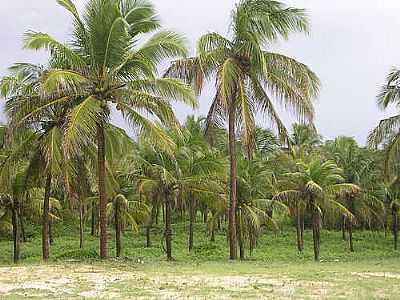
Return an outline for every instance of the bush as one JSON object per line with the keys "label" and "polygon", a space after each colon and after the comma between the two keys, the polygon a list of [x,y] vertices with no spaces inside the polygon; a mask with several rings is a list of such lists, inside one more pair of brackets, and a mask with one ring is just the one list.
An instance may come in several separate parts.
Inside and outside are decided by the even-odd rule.
{"label": "bush", "polygon": [[57,260],[76,259],[76,260],[89,259],[96,259],[100,256],[99,255],[96,250],[90,249],[77,249],[79,250],[74,250],[65,252],[61,254],[56,257]]}

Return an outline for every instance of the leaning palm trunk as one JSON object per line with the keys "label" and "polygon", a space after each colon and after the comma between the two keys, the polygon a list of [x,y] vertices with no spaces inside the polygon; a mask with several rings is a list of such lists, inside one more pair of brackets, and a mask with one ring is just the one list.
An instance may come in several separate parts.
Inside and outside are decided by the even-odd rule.
{"label": "leaning palm trunk", "polygon": [[18,212],[18,201],[17,199],[13,199],[12,208],[12,216],[13,236],[14,256],[14,263],[18,263],[18,262],[20,258],[20,230]]}
{"label": "leaning palm trunk", "polygon": [[42,255],[44,260],[48,260],[49,256],[49,216],[50,200],[50,196],[51,182],[52,178],[51,174],[48,174],[46,180],[45,188],[44,203],[43,207],[42,224]]}
{"label": "leaning palm trunk", "polygon": [[104,125],[100,123],[97,123],[97,132],[98,154],[98,186],[99,196],[100,218],[99,217],[100,225],[100,258],[104,259],[108,257],[107,241],[107,199],[105,181],[106,174],[105,163],[105,144]]}
{"label": "leaning palm trunk", "polygon": [[320,252],[320,235],[321,219],[319,210],[315,201],[311,195],[312,218],[313,228],[313,237],[314,253],[314,257],[317,262],[319,260]]}
{"label": "leaning palm trunk", "polygon": [[229,220],[228,229],[229,239],[230,259],[234,261],[237,257],[237,247],[236,224],[236,218],[237,196],[237,184],[236,180],[237,174],[236,155],[235,136],[235,113],[234,104],[232,103],[230,104],[228,120],[229,126],[229,148],[230,170],[230,197],[229,216]]}
{"label": "leaning palm trunk", "polygon": [[397,204],[393,203],[392,206],[393,227],[394,245],[394,249],[397,250],[398,248],[398,232],[399,228],[398,215],[398,208]]}
{"label": "leaning palm trunk", "polygon": [[172,260],[172,231],[171,224],[172,222],[171,201],[170,197],[166,191],[165,196],[165,230],[164,234],[166,242],[166,246],[167,258],[168,260]]}

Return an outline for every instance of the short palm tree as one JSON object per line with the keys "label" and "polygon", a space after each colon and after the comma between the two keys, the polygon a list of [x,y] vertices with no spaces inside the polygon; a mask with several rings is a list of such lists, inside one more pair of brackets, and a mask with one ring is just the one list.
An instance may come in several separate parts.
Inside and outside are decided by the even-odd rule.
{"label": "short palm tree", "polygon": [[303,199],[310,210],[312,217],[312,223],[314,250],[314,256],[315,260],[319,260],[320,250],[320,243],[321,217],[323,209],[334,208],[339,208],[342,212],[348,214],[351,218],[351,214],[346,208],[336,201],[336,195],[350,191],[356,192],[360,189],[355,184],[344,183],[344,180],[341,169],[337,167],[336,163],[332,161],[322,161],[319,159],[312,159],[309,163],[297,162],[297,171],[283,175],[288,179],[287,189],[279,193],[275,196],[275,200],[288,201],[295,201],[298,199]]}
{"label": "short palm tree", "polygon": [[281,104],[303,120],[312,121],[314,114],[312,99],[318,94],[319,82],[315,74],[305,65],[293,59],[283,55],[267,51],[266,48],[279,38],[287,38],[291,32],[306,32],[308,28],[308,22],[304,10],[288,7],[278,1],[266,0],[241,0],[233,10],[229,37],[224,37],[217,33],[209,33],[202,36],[198,42],[196,57],[189,59],[176,61],[167,71],[165,76],[183,78],[194,85],[197,92],[201,91],[204,80],[215,78],[216,92],[207,117],[208,128],[212,128],[223,120],[227,120],[229,131],[230,181],[229,235],[230,259],[237,259],[237,248],[235,214],[237,203],[237,195],[236,179],[237,175],[235,139],[240,128],[247,155],[250,159],[254,150],[255,122],[255,114],[260,111],[278,130],[281,140],[287,140],[287,131],[276,110],[271,97],[275,98]]}
{"label": "short palm tree", "polygon": [[27,49],[51,49],[52,60],[63,67],[49,70],[43,79],[44,95],[36,109],[30,112],[29,117],[33,117],[44,109],[60,103],[73,103],[73,108],[69,110],[68,120],[65,125],[65,146],[68,153],[75,153],[84,145],[93,140],[97,140],[98,173],[97,171],[100,213],[100,258],[107,258],[107,215],[106,211],[108,199],[105,181],[106,173],[106,143],[105,132],[109,124],[110,111],[114,108],[121,112],[131,125],[151,137],[155,143],[171,148],[174,144],[155,123],[147,118],[146,114],[153,116],[165,124],[172,125],[176,123],[169,100],[180,100],[193,106],[197,103],[191,89],[180,81],[169,79],[157,79],[157,66],[163,59],[184,56],[186,52],[183,38],[176,33],[164,31],[159,32],[142,43],[138,42],[142,35],[153,31],[159,28],[159,23],[152,5],[146,0],[89,0],[82,17],[71,0],[58,0],[57,2],[72,14],[74,27],[71,41],[67,44],[57,41],[47,34],[38,32],[27,32],[24,44]]}
{"label": "short palm tree", "polygon": [[[397,178],[398,173],[400,146],[400,114],[381,120],[377,127],[371,132],[368,138],[368,143],[370,147],[375,148],[383,146],[385,154],[385,174],[387,178]],[[398,107],[400,100],[399,96],[400,92],[400,70],[397,68],[393,68],[387,77],[386,81],[381,90],[377,98],[377,102],[379,107],[384,110],[388,108],[391,105]],[[391,203],[392,213],[400,208],[397,201],[388,200]],[[395,239],[395,247],[397,247],[397,230],[396,228]],[[396,212],[394,220],[397,221],[397,214]]]}
{"label": "short palm tree", "polygon": [[30,159],[28,171],[30,176],[34,176],[38,177],[40,172],[44,172],[45,176],[45,186],[44,201],[42,219],[42,245],[43,259],[47,260],[49,256],[49,203],[51,192],[52,180],[63,175],[64,157],[62,143],[63,131],[62,127],[65,122],[67,109],[64,105],[59,104],[41,109],[39,113],[31,117],[27,117],[30,113],[26,109],[36,109],[33,103],[42,101],[43,88],[42,79],[47,72],[43,67],[30,64],[20,64],[13,65],[10,69],[14,75],[4,78],[0,84],[3,96],[6,98],[6,111],[9,122],[10,130],[17,134],[22,125],[33,133],[25,142],[30,148],[25,147],[26,152],[24,153],[19,149],[20,153],[14,153],[17,160],[19,155],[29,155]]}

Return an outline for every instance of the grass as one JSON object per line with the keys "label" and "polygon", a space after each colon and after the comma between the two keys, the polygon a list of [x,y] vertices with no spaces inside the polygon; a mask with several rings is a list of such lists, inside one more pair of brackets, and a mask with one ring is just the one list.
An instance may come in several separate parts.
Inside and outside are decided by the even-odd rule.
{"label": "grass", "polygon": [[[349,253],[347,242],[341,240],[341,233],[334,231],[322,231],[321,262],[313,262],[311,232],[306,230],[305,249],[304,254],[299,254],[296,249],[294,230],[288,228],[279,233],[267,231],[262,235],[257,248],[244,262],[231,262],[227,260],[228,249],[225,234],[221,232],[217,234],[215,243],[208,241],[205,224],[196,224],[195,237],[195,249],[191,254],[187,250],[187,226],[183,223],[174,225],[173,248],[174,262],[167,262],[161,246],[162,228],[154,229],[152,233],[153,248],[145,248],[145,237],[143,233],[135,235],[131,232],[126,232],[123,240],[123,259],[113,259],[103,262],[97,260],[98,239],[86,233],[85,240],[85,250],[78,250],[79,240],[78,227],[66,224],[54,225],[54,243],[51,247],[51,260],[45,264],[41,262],[41,241],[39,228],[32,226],[28,227],[30,238],[22,247],[23,259],[18,267],[12,267],[12,242],[5,240],[0,242],[0,299],[80,298],[96,299],[101,297],[122,299],[131,298],[154,299],[195,298],[200,299],[210,298],[227,299],[259,299],[265,297],[277,298],[326,299],[350,298],[355,299],[400,299],[400,253],[393,250],[391,236],[386,237],[380,232],[355,232],[355,253]],[[110,256],[114,255],[114,247],[113,238],[110,230]]]}

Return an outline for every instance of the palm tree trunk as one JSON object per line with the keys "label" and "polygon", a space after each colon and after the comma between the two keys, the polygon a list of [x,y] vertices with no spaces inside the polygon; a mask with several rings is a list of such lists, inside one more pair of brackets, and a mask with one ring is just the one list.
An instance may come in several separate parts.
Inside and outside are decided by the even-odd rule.
{"label": "palm tree trunk", "polygon": [[190,194],[189,207],[189,246],[188,244],[189,251],[192,251],[193,249],[194,239],[193,232],[195,212],[195,201],[192,194],[191,196]]}
{"label": "palm tree trunk", "polygon": [[166,246],[167,258],[168,260],[172,260],[172,230],[171,225],[172,221],[171,208],[171,203],[170,198],[167,192],[165,194],[165,233],[164,233],[166,241]]}
{"label": "palm tree trunk", "polygon": [[301,247],[303,251],[304,249],[304,228],[305,230],[304,221],[304,210],[302,210],[301,213]]}
{"label": "palm tree trunk", "polygon": [[99,196],[100,218],[99,217],[100,225],[100,258],[105,260],[108,256],[107,239],[107,198],[105,180],[106,175],[105,160],[105,156],[106,150],[104,128],[102,123],[97,123],[97,132],[98,154],[98,186]]}
{"label": "palm tree trunk", "polygon": [[48,174],[46,180],[45,189],[44,202],[42,218],[42,255],[44,260],[48,260],[49,256],[49,218],[50,200],[50,196],[51,182],[52,178],[51,174]]}
{"label": "palm tree trunk", "polygon": [[116,237],[115,235],[116,251],[116,257],[120,257],[121,253],[121,233],[120,214],[120,207],[119,202],[120,201],[116,200],[115,205],[115,211],[114,215],[115,219],[115,231]]}
{"label": "palm tree trunk", "polygon": [[[83,249],[84,245],[84,217],[83,206],[82,201],[80,201],[79,206],[79,221],[80,241],[80,249]],[[93,219],[92,222],[93,224]],[[92,229],[93,231],[93,228]]]}
{"label": "palm tree trunk", "polygon": [[208,219],[208,207],[206,204],[204,208],[203,221],[205,223],[207,223]]}
{"label": "palm tree trunk", "polygon": [[19,208],[18,211],[18,216],[20,228],[21,237],[23,242],[26,242],[26,238],[25,229],[23,218],[23,210],[20,206]]}
{"label": "palm tree trunk", "polygon": [[313,237],[314,253],[314,257],[316,261],[319,261],[320,251],[320,219],[320,213],[316,203],[315,204],[315,200],[311,197],[312,216],[313,224]]}
{"label": "palm tree trunk", "polygon": [[296,205],[296,225],[297,243],[298,251],[301,252],[302,252],[301,236],[301,223],[300,208],[298,202]]}
{"label": "palm tree trunk", "polygon": [[354,252],[353,239],[353,224],[352,220],[349,220],[348,225],[349,240],[349,244],[350,252]]}
{"label": "palm tree trunk", "polygon": [[238,240],[239,248],[239,256],[241,260],[244,260],[245,258],[244,247],[243,238],[241,230],[241,226],[242,226],[240,219],[241,220],[237,214],[236,216],[236,231]]}
{"label": "palm tree trunk", "polygon": [[151,214],[148,225],[147,224],[146,233],[146,247],[149,248],[151,247],[151,230],[153,226],[154,220],[157,216],[157,205],[154,204],[151,210]]}
{"label": "palm tree trunk", "polygon": [[236,153],[235,138],[235,112],[234,105],[235,104],[231,103],[229,109],[229,121],[228,119],[229,127],[229,148],[230,170],[230,195],[229,218],[228,231],[229,237],[229,241],[230,259],[233,260],[237,259],[237,247],[236,224],[236,218],[237,196],[237,184],[236,180],[237,176]]}
{"label": "palm tree trunk", "polygon": [[94,236],[96,235],[96,222],[97,208],[94,200],[92,200],[91,207],[91,235]]}
{"label": "palm tree trunk", "polygon": [[52,245],[53,245],[54,240],[53,235],[53,225],[51,217],[49,220],[49,244]]}
{"label": "palm tree trunk", "polygon": [[393,229],[394,243],[394,249],[397,250],[398,248],[398,232],[399,228],[398,216],[398,207],[394,202],[392,205]]}
{"label": "palm tree trunk", "polygon": [[352,218],[348,218],[348,228],[349,240],[349,244],[350,252],[354,252],[353,239],[353,221],[354,223],[353,217],[355,217],[355,210],[354,201],[354,197],[350,196],[349,196],[348,200],[349,202],[349,206],[351,214],[353,215]]}
{"label": "palm tree trunk", "polygon": [[341,227],[342,231],[342,240],[345,241],[346,239],[346,217],[344,214],[342,217]]}
{"label": "palm tree trunk", "polygon": [[13,236],[13,245],[14,255],[13,260],[14,258],[14,263],[18,263],[20,258],[20,233],[18,213],[18,204],[19,204],[17,199],[13,199],[11,206],[12,208],[12,216]]}

